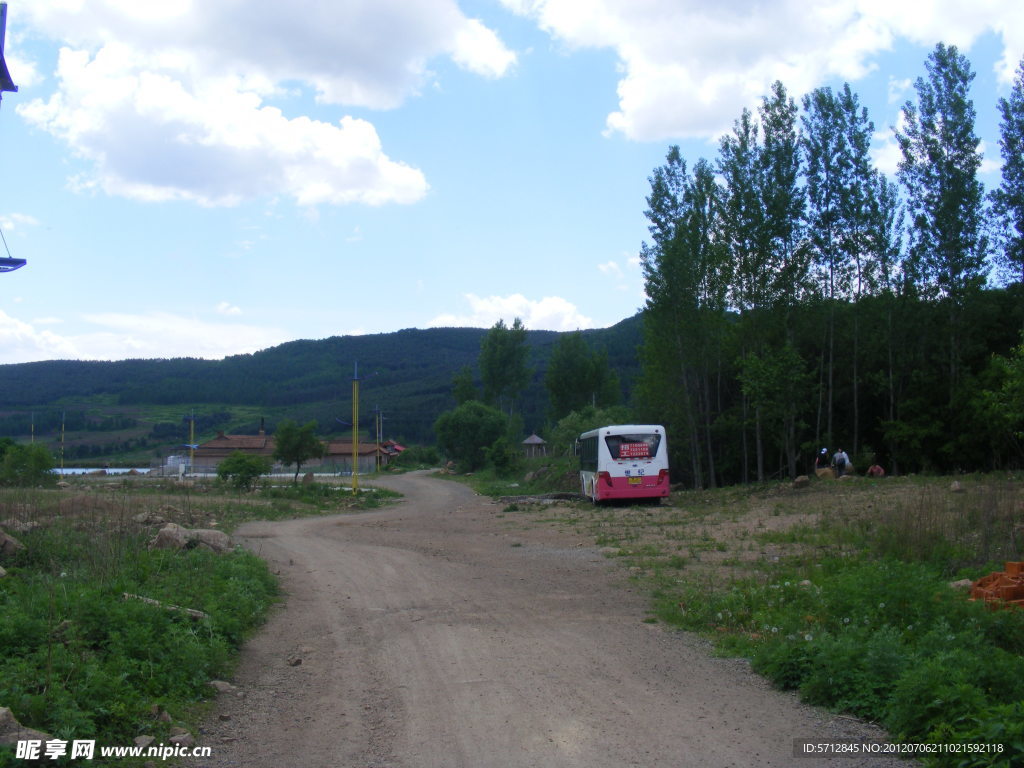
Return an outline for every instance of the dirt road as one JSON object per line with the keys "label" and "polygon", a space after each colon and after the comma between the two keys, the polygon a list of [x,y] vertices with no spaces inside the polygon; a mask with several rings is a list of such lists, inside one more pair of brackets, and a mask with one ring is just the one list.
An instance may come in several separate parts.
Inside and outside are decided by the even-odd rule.
{"label": "dirt road", "polygon": [[213,748],[207,768],[304,766],[310,768],[420,768],[688,766],[907,766],[883,759],[793,758],[793,740],[879,737],[866,726],[803,706],[792,696],[773,691],[741,661],[711,658],[707,645],[691,636],[644,623],[646,596],[631,592],[624,570],[577,536],[546,526],[522,530],[497,514],[502,510],[458,484],[412,473],[381,482],[407,496],[394,508],[351,516],[247,524],[236,535],[282,574],[287,600],[244,650],[235,680],[238,692],[222,694],[199,742]]}

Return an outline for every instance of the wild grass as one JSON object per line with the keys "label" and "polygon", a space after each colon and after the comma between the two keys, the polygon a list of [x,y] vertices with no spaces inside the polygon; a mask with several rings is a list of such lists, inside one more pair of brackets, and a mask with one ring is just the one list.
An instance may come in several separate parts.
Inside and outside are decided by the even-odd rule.
{"label": "wild grass", "polygon": [[[208,484],[192,486],[90,480],[73,483],[65,490],[0,489],[0,527],[15,536],[25,547],[0,563],[8,574],[0,580],[0,706],[8,706],[21,723],[61,739],[95,739],[98,746],[130,746],[135,737],[146,733],[166,742],[174,725],[194,729],[198,703],[214,695],[208,681],[229,675],[240,643],[260,623],[277,596],[277,582],[260,559],[240,549],[223,556],[199,548],[177,552],[147,549],[156,528],[137,519],[165,519],[191,527],[218,527],[229,530],[248,519],[268,519],[332,513],[378,506],[397,494],[369,490],[356,496],[339,488],[288,485],[243,495]],[[9,748],[0,748],[0,768],[24,765]],[[199,619],[165,606],[176,606],[201,612]],[[126,593],[157,601],[159,605],[127,597]]]}

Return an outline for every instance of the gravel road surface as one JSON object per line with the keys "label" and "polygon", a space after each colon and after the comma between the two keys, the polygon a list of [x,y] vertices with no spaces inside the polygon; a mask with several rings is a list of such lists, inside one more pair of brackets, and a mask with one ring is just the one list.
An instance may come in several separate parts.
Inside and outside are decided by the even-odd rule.
{"label": "gravel road surface", "polygon": [[199,739],[214,753],[203,768],[519,768],[795,766],[906,766],[910,763],[881,758],[794,757],[794,739],[880,738],[883,734],[864,724],[802,705],[791,695],[773,690],[740,660],[713,658],[705,641],[646,622],[647,597],[633,590],[622,567],[602,556],[592,542],[547,525],[521,527],[514,515],[499,516],[502,508],[459,484],[415,472],[374,482],[406,495],[392,508],[353,515],[246,524],[235,537],[281,573],[286,599],[244,649],[233,682],[238,690],[220,695]]}

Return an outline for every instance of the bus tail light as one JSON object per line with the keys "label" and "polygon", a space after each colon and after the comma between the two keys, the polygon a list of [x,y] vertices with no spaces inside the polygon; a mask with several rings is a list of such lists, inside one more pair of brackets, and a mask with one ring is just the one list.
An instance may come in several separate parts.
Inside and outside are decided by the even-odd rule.
{"label": "bus tail light", "polygon": [[663,468],[659,470],[658,479],[658,485],[660,485],[667,482],[669,473],[667,468]]}
{"label": "bus tail light", "polygon": [[613,485],[610,473],[606,471],[599,471],[598,474],[598,479],[599,481],[603,480],[607,485],[609,487],[613,487]]}

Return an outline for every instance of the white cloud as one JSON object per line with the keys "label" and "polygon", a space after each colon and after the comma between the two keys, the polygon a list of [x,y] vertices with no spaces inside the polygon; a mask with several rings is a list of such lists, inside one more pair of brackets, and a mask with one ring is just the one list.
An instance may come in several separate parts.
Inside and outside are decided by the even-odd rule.
{"label": "white cloud", "polygon": [[870,154],[875,167],[883,173],[891,177],[895,176],[903,156],[892,130],[877,131],[873,136],[873,141]]}
{"label": "white cloud", "polygon": [[288,119],[276,108],[263,105],[258,94],[244,91],[238,78],[208,78],[188,85],[176,78],[184,73],[148,71],[136,53],[122,46],[106,46],[94,57],[83,51],[62,50],[57,68],[61,87],[47,102],[37,99],[18,107],[18,112],[31,123],[63,139],[79,156],[93,162],[95,175],[76,181],[81,188],[97,187],[110,194],[151,201],[188,200],[205,205],[232,205],[252,196],[285,193],[299,204],[413,202],[424,195],[427,187],[422,172],[386,157],[374,127],[366,121],[344,116],[336,125],[301,117]]}
{"label": "white cloud", "polygon": [[781,79],[793,95],[808,92],[830,78],[857,80],[875,68],[874,56],[893,47],[896,38],[906,38],[918,44],[931,45],[941,40],[966,48],[982,34],[993,31],[1002,36],[1005,51],[1000,73],[1007,82],[1006,67],[1015,67],[1024,48],[1024,4],[1016,0],[979,0],[971,5],[958,0],[924,0],[910,4],[883,0],[780,0],[770,3],[742,0],[709,3],[704,0],[595,0],[584,5],[574,0],[501,0],[511,10],[534,19],[539,27],[570,48],[606,48],[615,51],[622,74],[617,90],[620,108],[607,116],[607,131],[640,140],[713,137],[727,130],[741,107],[756,105],[774,80]]}
{"label": "white cloud", "polygon": [[273,0],[166,0],[160,3],[119,0],[37,0],[26,7],[36,27],[79,48],[94,49],[114,43],[129,44],[149,57],[201,75],[215,72],[244,74],[253,88],[278,90],[299,83],[311,84],[322,102],[380,109],[395,107],[429,81],[428,61],[445,55],[472,72],[502,75],[516,58],[480,21],[465,17],[454,0],[335,0],[294,0],[286,5]]}
{"label": "white cloud", "polygon": [[469,19],[456,30],[452,55],[453,60],[460,66],[474,73],[494,78],[503,76],[516,62],[516,54],[505,47],[495,33],[476,19]]}
{"label": "white cloud", "polygon": [[242,310],[238,307],[226,301],[221,301],[216,308],[217,313],[226,316],[236,316],[242,314]]}
{"label": "white cloud", "polygon": [[1000,174],[1003,164],[999,149],[995,149],[994,152],[989,152],[986,142],[982,140],[979,143],[978,150],[983,157],[979,171],[983,174]]}
{"label": "white cloud", "polygon": [[598,270],[603,274],[613,280],[615,289],[621,292],[634,292],[641,297],[645,296],[643,289],[643,280],[641,274],[641,261],[639,255],[634,253],[622,252],[619,262],[613,259],[598,265]]}
{"label": "white cloud", "polygon": [[8,232],[12,232],[24,227],[38,226],[39,222],[31,215],[14,212],[9,214],[0,214],[0,228]]}
{"label": "white cloud", "polygon": [[77,356],[73,344],[66,339],[48,330],[38,330],[32,325],[11,316],[0,310],[0,364],[14,363],[50,359],[73,358]]}
{"label": "white cloud", "polygon": [[114,360],[133,358],[199,357],[217,359],[230,355],[254,352],[289,340],[282,330],[234,323],[215,323],[163,312],[139,314],[102,313],[84,316],[74,327],[82,329],[75,333],[59,334],[36,326],[60,323],[59,318],[41,318],[29,324],[0,311],[0,364],[16,363],[55,359]]}
{"label": "white cloud", "polygon": [[906,95],[910,90],[912,86],[912,80],[909,78],[901,79],[897,79],[890,77],[888,83],[888,103],[891,104],[901,103],[905,101]]}
{"label": "white cloud", "polygon": [[462,68],[490,77],[500,77],[515,63],[515,55],[481,22],[464,16],[453,0],[324,2],[297,0],[284,6],[270,0],[170,0],[156,4],[121,0],[41,0],[27,6],[28,17],[39,32],[64,43],[56,72],[57,90],[47,98],[37,98],[17,108],[26,120],[62,139],[96,171],[74,180],[77,187],[145,200],[189,200],[205,205],[230,205],[254,196],[288,195],[300,205],[413,202],[424,196],[428,184],[419,170],[389,158],[372,123],[348,115],[333,123],[286,115],[267,100],[306,87],[323,103],[376,108],[394,108],[429,81],[428,62],[445,55]]}
{"label": "white cloud", "polygon": [[593,320],[580,313],[575,305],[560,297],[547,297],[537,300],[532,300],[520,294],[501,296],[479,297],[473,294],[466,294],[465,298],[470,306],[469,314],[441,314],[428,323],[427,327],[491,327],[500,319],[510,326],[516,317],[520,318],[526,328],[534,330],[545,330],[568,331],[593,327]]}

